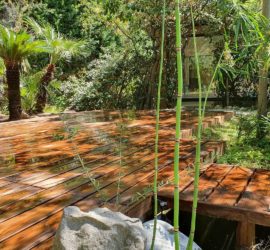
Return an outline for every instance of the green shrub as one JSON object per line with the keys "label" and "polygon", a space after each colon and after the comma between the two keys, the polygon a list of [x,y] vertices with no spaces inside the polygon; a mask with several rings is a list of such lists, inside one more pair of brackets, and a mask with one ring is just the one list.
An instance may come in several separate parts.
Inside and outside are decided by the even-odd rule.
{"label": "green shrub", "polygon": [[260,139],[256,139],[256,129],[258,125],[258,120],[255,114],[249,112],[248,114],[237,116],[223,126],[211,128],[207,128],[204,132],[204,138],[210,140],[208,139],[217,140],[227,140],[227,147],[224,155],[218,159],[218,163],[223,163],[239,165],[256,168],[269,168],[270,164],[270,117],[265,117],[264,121],[263,121],[266,133],[265,137]]}

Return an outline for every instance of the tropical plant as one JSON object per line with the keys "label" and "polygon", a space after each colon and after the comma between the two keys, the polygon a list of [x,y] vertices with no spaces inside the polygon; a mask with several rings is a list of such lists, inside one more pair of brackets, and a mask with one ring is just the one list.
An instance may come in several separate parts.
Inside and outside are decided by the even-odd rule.
{"label": "tropical plant", "polygon": [[35,111],[38,113],[42,113],[45,107],[47,100],[47,88],[54,77],[55,69],[57,63],[61,60],[70,61],[73,56],[78,55],[83,55],[85,52],[85,42],[75,40],[67,39],[59,33],[49,24],[40,24],[31,18],[27,18],[26,23],[31,27],[35,34],[37,36],[41,39],[43,39],[46,44],[50,49],[49,58],[49,63],[45,71],[45,72],[40,81],[40,85],[39,90],[37,94]]}
{"label": "tropical plant", "polygon": [[0,56],[3,60],[5,65],[6,73],[6,80],[8,87],[8,98],[9,102],[8,107],[10,120],[17,120],[21,118],[22,110],[21,104],[20,87],[20,71],[21,65],[24,59],[33,54],[48,51],[48,49],[44,43],[44,42],[36,40],[30,35],[23,31],[19,32],[16,32],[1,25],[0,26]]}
{"label": "tropical plant", "polygon": [[[22,107],[24,111],[30,115],[34,113],[36,105],[36,97],[38,93],[39,89],[40,82],[43,75],[43,71],[40,71],[33,74],[23,74],[21,78],[21,89]],[[47,88],[48,96],[53,96],[53,95],[60,87],[60,83],[59,81],[55,79],[56,80],[52,80],[51,84]]]}
{"label": "tropical plant", "polygon": [[5,73],[5,66],[4,62],[2,58],[0,58],[0,77],[3,77]]}
{"label": "tropical plant", "polygon": [[35,107],[36,101],[36,96],[38,92],[40,79],[42,76],[42,72],[36,72],[38,73],[27,75],[29,74],[22,75],[21,80],[21,90],[22,106],[23,110],[27,112],[28,114],[32,114]]}
{"label": "tropical plant", "polygon": [[[225,10],[224,21],[225,40],[231,48],[231,55],[235,65],[233,67],[229,67],[231,72],[228,71],[228,66],[223,72],[229,81],[235,82],[234,91],[239,89],[239,86],[245,88],[248,95],[250,94],[250,87],[246,88],[246,81],[250,86],[259,85],[252,88],[258,97],[258,119],[260,120],[267,115],[268,95],[268,78],[270,62],[269,49],[270,39],[269,35],[270,21],[270,2],[266,0],[254,2],[255,1],[235,1],[223,1],[227,4],[221,3],[220,6],[223,6],[222,10]],[[260,125],[258,125],[258,137],[263,137],[265,133]],[[227,75],[233,73],[233,77]],[[262,8],[262,13],[258,12]]]}
{"label": "tropical plant", "polygon": [[5,67],[4,62],[1,57],[0,60],[0,113],[7,113],[7,102],[8,102],[6,97],[5,94],[6,90],[5,92],[5,84],[4,86],[5,79],[4,74],[5,76]]}

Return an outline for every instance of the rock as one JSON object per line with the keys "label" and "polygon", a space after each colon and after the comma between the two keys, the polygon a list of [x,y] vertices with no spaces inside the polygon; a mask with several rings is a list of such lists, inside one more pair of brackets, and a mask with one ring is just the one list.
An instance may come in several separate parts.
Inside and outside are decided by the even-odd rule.
{"label": "rock", "polygon": [[[175,250],[174,237],[174,231],[173,226],[166,222],[159,220],[157,222],[157,227],[155,243],[155,250]],[[152,221],[145,222],[143,225],[146,231],[147,241],[147,245],[146,249],[149,250],[151,247],[152,240],[153,234],[153,230],[154,220],[150,220]],[[188,237],[182,233],[179,234],[180,244],[180,250],[186,250],[186,249],[188,242]],[[194,241],[193,246],[193,250],[201,250],[201,249]]]}
{"label": "rock", "polygon": [[83,212],[77,207],[65,207],[61,222],[55,237],[53,248],[55,250],[77,250],[75,249],[85,250],[145,250],[146,240],[145,232],[141,220],[134,218],[130,218],[119,212],[113,212],[106,208],[97,208],[88,212]]}

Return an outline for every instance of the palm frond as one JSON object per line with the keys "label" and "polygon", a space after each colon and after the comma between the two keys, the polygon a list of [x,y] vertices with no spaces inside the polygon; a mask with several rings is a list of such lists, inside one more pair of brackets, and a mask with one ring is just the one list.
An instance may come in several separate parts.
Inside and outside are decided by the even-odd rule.
{"label": "palm frond", "polygon": [[5,64],[12,63],[21,63],[23,59],[27,58],[29,56],[36,53],[49,52],[49,48],[44,41],[36,40],[29,34],[23,31],[21,32],[15,32],[1,25],[0,26],[0,57],[4,59]]}
{"label": "palm frond", "polygon": [[30,18],[26,18],[26,22],[32,29],[36,35],[38,37],[44,41],[50,49],[51,64],[55,64],[58,60],[64,59],[68,61],[70,60],[72,56],[82,55],[82,56],[86,54],[86,44],[84,41],[78,40],[67,39],[54,29],[51,25],[47,23],[39,24],[34,20]]}

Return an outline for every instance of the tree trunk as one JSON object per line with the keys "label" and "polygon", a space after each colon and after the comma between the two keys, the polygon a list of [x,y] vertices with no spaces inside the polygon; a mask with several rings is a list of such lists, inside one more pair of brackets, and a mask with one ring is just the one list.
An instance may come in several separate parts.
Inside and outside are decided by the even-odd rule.
{"label": "tree trunk", "polygon": [[20,73],[19,66],[18,64],[12,65],[6,64],[6,79],[8,87],[8,97],[9,105],[8,103],[9,115],[9,120],[17,120],[21,119],[22,111],[21,103],[20,88]]}
{"label": "tree trunk", "polygon": [[41,79],[38,93],[36,99],[36,103],[35,112],[38,113],[43,113],[43,111],[46,105],[47,101],[47,87],[48,87],[50,82],[52,81],[55,68],[55,65],[53,64],[49,64],[47,68],[46,72],[42,78]]}
{"label": "tree trunk", "polygon": [[[261,66],[260,74],[258,90],[258,117],[259,121],[257,131],[257,138],[261,138],[263,137],[265,133],[260,121],[262,117],[267,115],[267,108],[268,102],[267,98],[268,82],[268,69],[265,68],[265,64]],[[269,19],[270,17],[270,0],[263,0],[262,3],[262,13],[265,17]]]}
{"label": "tree trunk", "polygon": [[153,109],[154,105],[154,99],[156,87],[155,85],[156,85],[158,73],[160,61],[160,58],[159,60],[157,56],[154,63],[155,64],[153,64],[149,73],[150,74],[149,79],[149,83],[147,99],[147,104],[146,102],[147,107],[145,108],[149,109]]}
{"label": "tree trunk", "polygon": [[226,95],[226,106],[227,108],[230,104],[230,97],[229,84],[229,80],[230,79],[226,78],[226,91],[225,89]]}
{"label": "tree trunk", "polygon": [[259,117],[268,115],[267,114],[267,104],[268,100],[267,99],[268,81],[268,70],[261,69],[260,72],[260,76],[258,88],[258,115]]}

